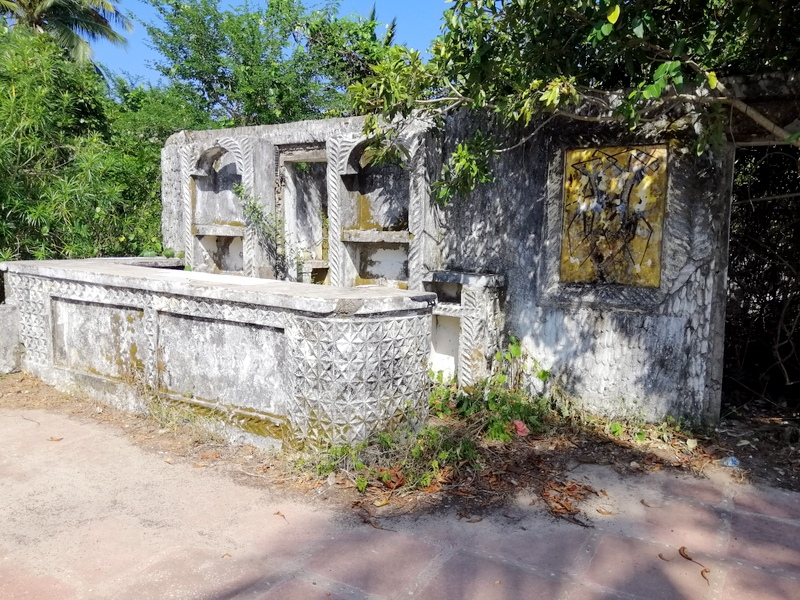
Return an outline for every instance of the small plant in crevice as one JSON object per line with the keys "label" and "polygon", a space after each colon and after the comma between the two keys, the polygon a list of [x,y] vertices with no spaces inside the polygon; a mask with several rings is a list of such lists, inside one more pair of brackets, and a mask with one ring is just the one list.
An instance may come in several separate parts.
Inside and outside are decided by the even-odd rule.
{"label": "small plant in crevice", "polygon": [[272,263],[277,279],[286,279],[289,274],[290,268],[300,262],[300,258],[296,256],[290,256],[287,250],[283,220],[277,215],[269,212],[241,185],[235,185],[234,193],[242,204],[245,220],[255,233],[259,243]]}
{"label": "small plant in crevice", "polygon": [[334,446],[310,456],[304,456],[296,464],[302,468],[313,468],[318,476],[325,477],[336,474],[352,482],[360,493],[365,493],[369,487],[383,489],[429,489],[447,481],[456,473],[466,468],[478,469],[479,465],[479,453],[473,441],[462,436],[460,432],[447,426],[428,424],[417,432],[404,427],[392,432],[380,432],[366,441],[352,446],[342,445]]}

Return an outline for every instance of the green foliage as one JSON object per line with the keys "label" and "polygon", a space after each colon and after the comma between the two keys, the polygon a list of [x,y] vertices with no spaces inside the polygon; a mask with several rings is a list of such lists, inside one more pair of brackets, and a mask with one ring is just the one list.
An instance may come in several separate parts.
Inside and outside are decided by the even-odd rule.
{"label": "green foliage", "polygon": [[430,400],[431,410],[441,421],[432,420],[418,431],[403,428],[390,432],[380,432],[367,441],[354,447],[336,446],[305,459],[304,463],[314,466],[318,475],[326,476],[334,472],[343,473],[353,481],[362,494],[368,485],[393,489],[397,487],[424,488],[447,481],[465,470],[478,471],[484,462],[483,454],[488,443],[507,443],[520,434],[519,424],[523,424],[530,431],[540,431],[551,410],[549,400],[542,398],[530,398],[520,391],[510,390],[494,380],[486,381],[472,388],[460,390],[454,382],[445,382],[440,372],[435,378]]}
{"label": "green foliage", "polygon": [[115,25],[129,32],[133,29],[130,20],[117,9],[115,0],[1,0],[0,5],[0,14],[11,20],[15,26],[22,26],[36,32],[47,32],[75,62],[87,62],[93,57],[89,41],[103,40],[118,45],[126,44],[124,37],[113,29]]}
{"label": "green foliage", "polygon": [[301,258],[293,253],[291,257],[286,252],[287,247],[284,233],[285,229],[283,221],[279,215],[267,211],[259,201],[248,193],[241,185],[234,186],[234,192],[241,203],[246,221],[255,231],[260,244],[270,259],[278,279],[286,279],[291,263],[297,263]]}
{"label": "green foliage", "polygon": [[155,64],[156,69],[170,81],[184,90],[188,101],[225,125],[268,124],[307,118],[317,112],[318,90],[304,53],[293,41],[292,34],[303,10],[297,2],[286,0],[270,1],[265,10],[255,11],[245,4],[230,10],[221,10],[220,0],[193,0],[186,2],[171,0],[148,0],[160,15],[161,23],[145,25],[154,47],[163,56]]}
{"label": "green foliage", "polygon": [[358,83],[373,73],[373,65],[381,63],[389,53],[392,47],[396,28],[396,19],[385,25],[385,31],[380,38],[377,31],[384,27],[377,20],[375,7],[366,18],[358,16],[347,18],[338,17],[338,2],[330,3],[322,9],[311,12],[301,24],[300,29],[304,37],[304,44],[311,60],[325,84],[340,93],[331,94],[329,112],[346,113],[349,109],[344,93],[348,87]]}
{"label": "green foliage", "polygon": [[488,183],[494,180],[489,167],[489,161],[495,150],[493,142],[479,131],[470,139],[458,144],[455,150],[450,156],[448,161],[443,167],[441,179],[432,185],[436,199],[442,204],[446,204],[452,199],[466,194],[476,187],[479,183]]}
{"label": "green foliage", "polygon": [[[800,380],[800,357],[796,351],[800,337],[800,273],[795,258],[800,252],[800,238],[797,225],[800,218],[800,149],[783,146],[737,148],[731,217],[725,348],[725,377],[723,393],[729,408],[766,397],[778,404],[787,397],[792,398],[791,386]],[[787,410],[791,413],[791,400]]]}
{"label": "green foliage", "polygon": [[138,255],[144,252],[160,253],[160,151],[168,136],[178,129],[198,127],[209,123],[204,116],[188,107],[173,90],[136,88],[123,81],[115,81],[113,99],[93,68],[67,61],[59,48],[47,36],[36,36],[22,28],[0,35],[0,87],[10,92],[0,96],[0,212],[5,216],[0,223],[0,259],[87,257],[101,255]]}
{"label": "green foliage", "polygon": [[229,9],[223,9],[221,0],[146,0],[158,11],[160,22],[145,25],[155,48],[163,56],[154,65],[160,73],[184,92],[188,102],[211,115],[213,119],[226,126],[281,123],[341,114],[345,110],[344,89],[370,73],[369,64],[382,58],[391,41],[393,28],[381,39],[375,34],[374,15],[368,19],[337,17],[337,3],[332,3],[320,10],[307,13],[299,0],[270,0],[264,9],[257,9],[247,2]]}
{"label": "green foliage", "polygon": [[122,190],[117,197],[109,196],[112,206],[102,208],[105,226],[109,232],[117,232],[126,239],[118,245],[105,245],[101,251],[106,254],[137,255],[146,251],[162,252],[160,241],[161,191],[160,186],[161,176],[160,153],[168,137],[178,130],[205,129],[214,125],[205,114],[185,102],[176,88],[136,86],[118,77],[113,82],[113,101],[109,109],[110,148],[105,161],[110,165],[105,175],[106,180]]}
{"label": "green foliage", "polygon": [[[417,53],[396,47],[373,70],[373,75],[351,89],[354,105],[359,112],[379,114],[396,128],[397,118],[414,114],[440,122],[444,115],[465,108],[489,114],[500,132],[513,131],[559,117],[599,123],[612,122],[635,128],[647,125],[649,133],[664,135],[703,153],[720,139],[719,107],[733,107],[756,120],[754,111],[730,95],[718,79],[723,76],[795,68],[800,60],[800,39],[796,23],[800,22],[800,5],[794,0],[699,0],[692,2],[652,0],[624,3],[613,0],[454,0],[445,13],[441,37],[433,41],[431,62],[422,64]],[[462,142],[449,159],[438,190],[440,199],[447,200],[472,189],[476,184],[491,180],[486,160],[490,150],[501,151],[515,147],[526,139],[500,137],[487,143]],[[391,136],[375,132],[376,118],[364,131],[380,140]]]}
{"label": "green foliage", "polygon": [[94,71],[64,60],[61,49],[46,36],[37,36],[21,27],[0,35],[0,88],[7,91],[0,95],[0,215],[0,258],[43,258],[57,255],[76,256],[92,254],[94,209],[91,202],[101,191],[87,166],[103,154],[107,105],[101,85]]}

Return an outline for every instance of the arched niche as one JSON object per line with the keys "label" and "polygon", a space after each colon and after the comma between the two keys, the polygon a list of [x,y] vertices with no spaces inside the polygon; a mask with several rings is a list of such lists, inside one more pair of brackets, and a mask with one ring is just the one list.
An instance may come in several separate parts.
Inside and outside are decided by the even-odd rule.
{"label": "arched niche", "polygon": [[243,209],[235,190],[242,184],[242,166],[235,154],[224,147],[218,145],[204,151],[199,157],[191,174],[194,184],[194,206],[193,225],[198,226],[220,226],[243,227],[245,221]]}
{"label": "arched niche", "polygon": [[217,141],[215,145],[203,151],[194,163],[191,172],[192,205],[190,230],[192,234],[194,251],[193,269],[225,273],[245,273],[245,240],[246,232],[244,211],[237,193],[238,187],[242,185],[243,166],[238,147]]}

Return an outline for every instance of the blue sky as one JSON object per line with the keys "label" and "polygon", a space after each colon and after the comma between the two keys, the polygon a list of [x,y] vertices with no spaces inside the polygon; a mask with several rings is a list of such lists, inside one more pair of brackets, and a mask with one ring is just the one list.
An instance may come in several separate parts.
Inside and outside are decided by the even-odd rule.
{"label": "blue sky", "polygon": [[[339,15],[357,14],[367,16],[374,4],[376,8],[378,21],[388,23],[396,16],[398,21],[395,41],[418,50],[426,50],[430,42],[439,32],[442,14],[447,7],[445,0],[342,0]],[[128,43],[126,48],[119,48],[106,43],[93,44],[95,61],[103,64],[115,72],[120,73],[124,72],[143,82],[157,82],[158,74],[148,66],[158,55],[148,47],[148,37],[142,26],[137,23],[133,32],[127,35]],[[155,21],[155,12],[151,7],[140,0],[121,0],[118,4],[119,8],[130,15],[146,22]],[[311,8],[323,4],[315,0],[306,0],[305,4]],[[226,3],[233,6],[242,3],[237,0],[232,0]],[[259,6],[258,0],[251,0],[251,5],[255,7]]]}

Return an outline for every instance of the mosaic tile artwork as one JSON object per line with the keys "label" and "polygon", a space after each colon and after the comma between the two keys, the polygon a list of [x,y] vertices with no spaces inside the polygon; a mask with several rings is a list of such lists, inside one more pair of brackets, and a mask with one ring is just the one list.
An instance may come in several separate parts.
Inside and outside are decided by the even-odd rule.
{"label": "mosaic tile artwork", "polygon": [[566,150],[563,219],[560,266],[561,282],[590,283],[608,283],[644,287],[660,287],[662,238],[667,192],[667,148],[663,146],[637,146]]}

